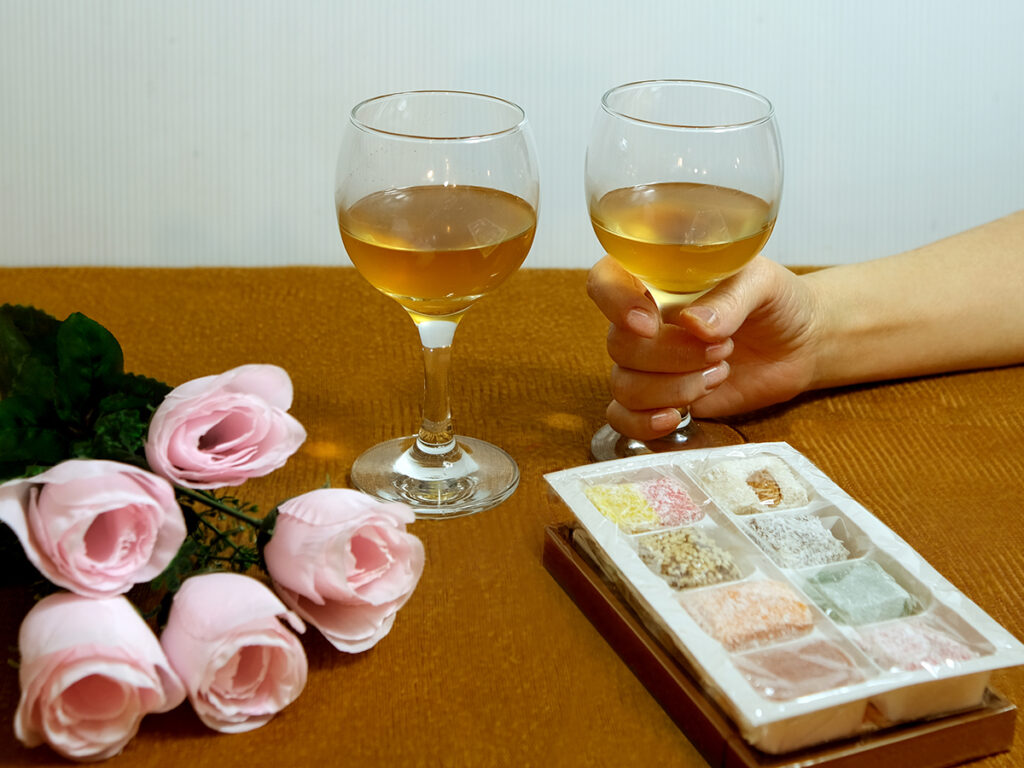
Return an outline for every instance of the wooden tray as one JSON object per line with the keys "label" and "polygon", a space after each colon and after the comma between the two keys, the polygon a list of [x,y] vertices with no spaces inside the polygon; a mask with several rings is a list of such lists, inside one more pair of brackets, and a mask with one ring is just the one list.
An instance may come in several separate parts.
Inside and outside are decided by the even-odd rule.
{"label": "wooden tray", "polygon": [[748,745],[718,706],[707,697],[689,669],[651,636],[638,617],[621,599],[582,552],[573,545],[573,528],[568,525],[546,527],[543,554],[544,566],[630,668],[713,768],[803,768],[813,766],[840,768],[886,765],[912,765],[922,768],[942,768],[1008,750],[1012,743],[1016,717],[1016,707],[990,688],[982,707],[965,713],[883,729],[869,735],[783,755],[766,755]]}

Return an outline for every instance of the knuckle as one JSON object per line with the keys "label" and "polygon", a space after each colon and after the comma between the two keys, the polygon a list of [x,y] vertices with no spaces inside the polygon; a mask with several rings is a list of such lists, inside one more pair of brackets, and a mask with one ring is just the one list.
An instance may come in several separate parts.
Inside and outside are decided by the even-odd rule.
{"label": "knuckle", "polygon": [[606,410],[606,417],[609,423],[617,432],[644,439],[648,437],[645,428],[646,419],[643,414],[636,413],[617,401],[612,401]]}
{"label": "knuckle", "polygon": [[595,268],[592,268],[588,273],[587,279],[585,285],[587,294],[590,299],[596,302],[598,297],[599,291],[597,284],[597,278],[595,274]]}
{"label": "knuckle", "polygon": [[687,406],[706,393],[703,384],[700,374],[689,374],[675,377],[673,384],[673,393],[674,405],[682,407]]}
{"label": "knuckle", "polygon": [[614,325],[610,325],[606,341],[607,352],[613,361],[624,364],[629,363],[635,354],[637,345],[635,339],[631,341],[628,337],[628,334]]}
{"label": "knuckle", "polygon": [[625,408],[632,410],[641,410],[650,407],[649,403],[657,398],[650,381],[642,375],[615,366],[609,379],[611,396]]}

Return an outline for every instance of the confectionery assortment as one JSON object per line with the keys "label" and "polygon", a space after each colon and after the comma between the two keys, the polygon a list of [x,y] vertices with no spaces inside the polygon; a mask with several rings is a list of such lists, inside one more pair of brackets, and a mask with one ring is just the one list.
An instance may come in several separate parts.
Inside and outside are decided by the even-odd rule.
{"label": "confectionery assortment", "polygon": [[642,537],[638,542],[638,553],[642,561],[653,571],[661,575],[669,585],[677,590],[710,585],[742,578],[740,568],[728,550],[721,547],[706,533],[699,529],[690,527],[670,530]]}
{"label": "confectionery assortment", "polygon": [[766,649],[737,656],[734,663],[751,685],[756,690],[768,699],[786,701],[827,690],[855,684],[864,681],[864,674],[854,660],[836,643],[823,639],[778,645]]}
{"label": "confectionery assortment", "polygon": [[684,605],[704,631],[717,640],[728,650],[735,651],[809,633],[813,628],[813,618],[810,608],[792,588],[783,582],[766,579],[745,582],[687,596]]}
{"label": "confectionery assortment", "polygon": [[704,513],[687,492],[679,480],[669,475],[656,474],[652,476],[624,482],[598,483],[587,487],[585,493],[592,503],[610,520],[616,523],[624,532],[633,533],[693,523],[701,519]]}
{"label": "confectionery assortment", "polygon": [[840,538],[836,537],[825,525],[819,516],[805,513],[787,515],[758,516],[743,523],[746,531],[777,565],[784,568],[799,568],[843,561],[850,557],[850,553]]}
{"label": "confectionery assortment", "polygon": [[917,552],[788,444],[766,443],[635,457],[551,473],[545,477],[571,510],[577,522],[574,539],[644,622],[650,631],[697,675],[707,693],[731,716],[745,740],[764,752],[781,753],[885,727],[981,706],[991,671],[1024,663],[1024,646],[934,570]]}
{"label": "confectionery assortment", "polygon": [[805,506],[808,502],[807,490],[783,461],[776,456],[769,454],[761,454],[713,464],[700,474],[700,481],[715,497],[717,502],[726,512],[739,515],[754,514],[768,510],[781,510]]}
{"label": "confectionery assortment", "polygon": [[858,633],[855,641],[879,667],[890,670],[939,669],[972,659],[977,655],[969,646],[946,633],[921,621],[903,621],[868,628]]}
{"label": "confectionery assortment", "polygon": [[845,624],[859,625],[907,616],[915,612],[918,606],[914,597],[874,560],[862,560],[831,569],[824,569],[807,580],[805,589],[828,615]]}

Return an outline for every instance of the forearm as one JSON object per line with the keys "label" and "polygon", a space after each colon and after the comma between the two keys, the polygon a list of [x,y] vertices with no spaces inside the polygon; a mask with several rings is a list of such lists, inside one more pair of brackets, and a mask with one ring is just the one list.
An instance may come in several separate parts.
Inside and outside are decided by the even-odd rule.
{"label": "forearm", "polygon": [[904,254],[819,271],[803,277],[815,297],[821,332],[812,389],[964,369],[1001,366],[1024,361],[1024,210],[1010,216]]}

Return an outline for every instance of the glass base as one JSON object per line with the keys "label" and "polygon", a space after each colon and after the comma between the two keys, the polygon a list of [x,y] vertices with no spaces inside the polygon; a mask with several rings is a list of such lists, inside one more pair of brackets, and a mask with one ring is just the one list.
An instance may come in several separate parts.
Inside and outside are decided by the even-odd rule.
{"label": "glass base", "polygon": [[691,420],[687,426],[676,430],[660,438],[646,441],[637,440],[620,434],[607,424],[597,431],[591,441],[591,455],[597,461],[604,461],[634,456],[691,449],[718,447],[743,444],[747,441],[738,430],[718,422]]}
{"label": "glass base", "polygon": [[472,514],[495,507],[511,496],[519,482],[519,469],[513,458],[499,447],[474,438],[457,437],[455,448],[439,455],[419,449],[415,435],[386,441],[371,448],[358,457],[351,468],[350,479],[355,487],[384,501],[401,502],[410,505],[419,519],[453,518]]}

